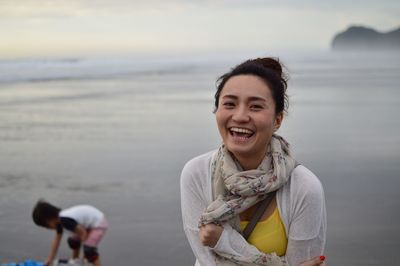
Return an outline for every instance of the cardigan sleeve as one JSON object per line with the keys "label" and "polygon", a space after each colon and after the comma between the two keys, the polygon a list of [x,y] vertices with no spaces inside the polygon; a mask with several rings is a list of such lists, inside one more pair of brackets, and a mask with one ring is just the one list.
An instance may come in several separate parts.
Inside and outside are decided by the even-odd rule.
{"label": "cardigan sleeve", "polygon": [[286,227],[288,242],[286,253],[286,258],[289,264],[296,266],[305,261],[309,260],[314,257],[323,255],[326,237],[326,215],[325,198],[323,188],[319,180],[313,173],[303,166],[299,166],[293,172],[289,184],[282,189],[281,193],[278,194],[278,204],[280,205],[283,219]]}
{"label": "cardigan sleeve", "polygon": [[198,167],[203,164],[200,159],[195,158],[187,163],[183,169],[181,175],[180,183],[181,197],[181,205],[183,228],[191,248],[195,256],[201,265],[208,266],[216,266],[215,255],[209,248],[202,245],[199,238],[199,233],[198,222],[201,214],[208,205],[205,194],[207,173],[207,168],[203,167]]}

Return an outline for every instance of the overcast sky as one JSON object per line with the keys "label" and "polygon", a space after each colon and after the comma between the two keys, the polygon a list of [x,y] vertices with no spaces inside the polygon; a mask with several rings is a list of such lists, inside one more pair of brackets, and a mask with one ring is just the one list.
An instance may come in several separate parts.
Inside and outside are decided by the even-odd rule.
{"label": "overcast sky", "polygon": [[400,27],[400,0],[374,0],[287,0],[276,1],[246,0],[148,0],[144,1],[130,0],[0,0],[0,31],[2,35],[0,45],[0,58],[39,56],[61,56],[103,54],[150,54],[148,53],[227,51],[258,49],[328,49],[331,39],[336,32],[345,30],[349,25],[363,25],[370,26],[380,31],[387,31]]}

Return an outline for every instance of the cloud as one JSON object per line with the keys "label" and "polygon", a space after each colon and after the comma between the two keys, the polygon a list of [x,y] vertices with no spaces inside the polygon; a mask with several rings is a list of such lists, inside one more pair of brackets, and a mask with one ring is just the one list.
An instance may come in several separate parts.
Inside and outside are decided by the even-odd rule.
{"label": "cloud", "polygon": [[177,12],[195,8],[241,9],[274,8],[284,8],[289,10],[304,9],[320,11],[347,11],[351,10],[355,12],[383,12],[393,15],[400,15],[400,1],[396,0],[387,0],[383,1],[369,0],[355,0],[351,1],[343,0],[330,1],[310,0],[304,0],[300,1],[296,0],[277,1],[273,0],[167,0],[95,0],[0,0],[0,13],[1,17],[50,17],[52,18],[74,16],[90,15],[123,14],[140,11],[157,10],[164,12]]}
{"label": "cloud", "polygon": [[333,1],[299,0],[274,1],[260,0],[112,0],[0,0],[0,28],[2,32],[2,42],[0,46],[0,53],[9,54],[15,50],[14,54],[37,51],[45,54],[52,50],[57,54],[67,50],[73,53],[81,51],[126,51],[168,49],[184,50],[217,49],[222,50],[232,48],[246,49],[284,47],[329,47],[329,42],[334,34],[354,23],[367,25],[380,30],[389,30],[398,25],[400,14],[396,15],[400,9],[400,1],[387,0],[384,5],[371,0],[346,2],[342,0]]}
{"label": "cloud", "polygon": [[190,1],[173,0],[169,1],[153,0],[140,1],[116,0],[112,1],[108,0],[26,0],[22,1],[14,0],[0,0],[0,20],[6,18],[53,18],[55,19],[60,18],[99,15],[111,15],[141,12],[147,12],[150,10],[161,10],[165,12],[178,11],[191,6],[194,4]]}

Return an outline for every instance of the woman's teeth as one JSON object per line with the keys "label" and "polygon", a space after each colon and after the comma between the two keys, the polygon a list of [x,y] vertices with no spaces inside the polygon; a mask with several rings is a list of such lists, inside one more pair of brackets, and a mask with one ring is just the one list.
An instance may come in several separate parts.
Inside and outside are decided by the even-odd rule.
{"label": "woman's teeth", "polygon": [[254,132],[248,129],[244,128],[241,128],[233,127],[229,129],[232,135],[237,136],[247,137],[251,137],[254,133]]}
{"label": "woman's teeth", "polygon": [[252,134],[253,132],[253,131],[243,128],[239,128],[233,127],[229,129],[231,130],[231,131],[239,133]]}

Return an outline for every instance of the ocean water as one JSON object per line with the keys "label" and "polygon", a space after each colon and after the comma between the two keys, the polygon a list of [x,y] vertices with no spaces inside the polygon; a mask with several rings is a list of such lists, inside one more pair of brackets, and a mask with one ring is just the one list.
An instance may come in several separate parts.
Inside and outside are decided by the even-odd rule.
{"label": "ocean water", "polygon": [[[61,207],[85,203],[94,205],[105,212],[111,226],[99,248],[104,265],[194,265],[194,258],[182,230],[179,195],[179,174],[185,162],[195,156],[216,148],[220,142],[212,110],[216,78],[235,64],[247,59],[247,55],[228,57],[204,56],[200,57],[126,58],[81,58],[0,60],[0,262],[19,261],[29,258],[40,260],[46,258],[54,232],[34,226],[31,217],[32,206],[41,197]],[[280,134],[286,137],[292,145],[297,159],[313,171],[323,183],[326,195],[328,216],[328,233],[326,253],[329,265],[375,265],[396,264],[396,253],[399,248],[400,229],[397,225],[400,215],[399,173],[400,169],[400,54],[337,54],[323,53],[285,54],[279,55],[290,71],[289,92],[291,104]],[[70,255],[64,240],[59,253],[62,258]]]}

